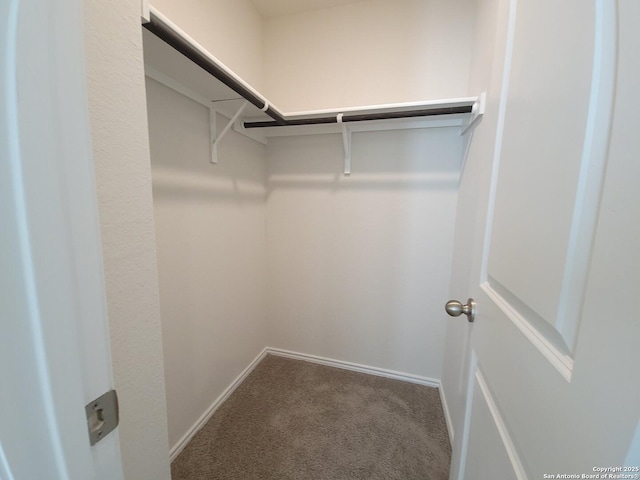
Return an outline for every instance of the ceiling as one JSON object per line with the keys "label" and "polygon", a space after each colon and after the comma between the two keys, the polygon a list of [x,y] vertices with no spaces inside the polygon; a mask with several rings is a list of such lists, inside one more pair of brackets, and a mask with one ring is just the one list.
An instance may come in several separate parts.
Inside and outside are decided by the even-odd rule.
{"label": "ceiling", "polygon": [[251,0],[257,10],[265,17],[273,17],[321,9],[336,6],[354,3],[362,0]]}

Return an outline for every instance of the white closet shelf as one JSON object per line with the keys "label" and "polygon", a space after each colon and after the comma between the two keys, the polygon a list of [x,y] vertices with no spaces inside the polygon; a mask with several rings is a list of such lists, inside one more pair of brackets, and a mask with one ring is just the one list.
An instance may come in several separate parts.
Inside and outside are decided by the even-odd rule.
{"label": "white closet shelf", "polygon": [[[342,114],[343,122],[353,124],[361,122],[402,119],[415,119],[425,117],[446,117],[454,115],[461,119],[459,125],[464,122],[462,115],[469,116],[479,97],[467,97],[413,102],[284,113],[265,97],[151,5],[149,22],[145,24],[144,41],[145,63],[149,76],[163,82],[170,80],[180,84],[203,100],[217,104],[216,109],[230,118],[245,98],[249,103],[242,116],[249,129],[260,129],[265,135],[273,133],[272,125],[291,126],[337,124],[337,115]],[[211,76],[219,81],[212,80]]]}
{"label": "white closet shelf", "polygon": [[413,102],[374,105],[328,109],[310,111],[292,112],[286,114],[287,119],[293,120],[301,118],[310,118],[330,116],[334,116],[340,113],[347,115],[370,114],[394,112],[401,113],[425,109],[467,107],[472,107],[477,100],[477,97],[464,97],[458,98]]}
{"label": "white closet shelf", "polygon": [[[217,163],[217,145],[224,134],[232,127],[238,132],[266,144],[266,137],[335,133],[342,133],[345,147],[345,173],[349,173],[351,132],[437,127],[461,127],[461,133],[468,131],[484,114],[484,96],[458,98],[298,112],[284,113],[185,32],[154,8],[150,6],[150,14],[143,33],[144,44],[145,70],[148,76],[206,106],[211,109],[212,153],[212,163]],[[233,121],[217,137],[215,117],[217,111]]]}

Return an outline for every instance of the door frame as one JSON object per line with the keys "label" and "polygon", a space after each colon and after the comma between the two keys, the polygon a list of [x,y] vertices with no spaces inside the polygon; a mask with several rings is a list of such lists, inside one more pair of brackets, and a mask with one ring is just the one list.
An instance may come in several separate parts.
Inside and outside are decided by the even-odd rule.
{"label": "door frame", "polygon": [[78,0],[10,0],[0,5],[0,96],[3,107],[0,118],[0,216],[3,224],[0,239],[0,280],[5,296],[0,301],[3,319],[0,332],[0,375],[3,379],[3,400],[9,407],[0,412],[0,477],[10,480],[21,478],[91,479],[96,478],[123,479],[118,432],[114,431],[90,448],[84,406],[113,386],[100,233],[87,101],[86,74],[84,62],[82,3]]}

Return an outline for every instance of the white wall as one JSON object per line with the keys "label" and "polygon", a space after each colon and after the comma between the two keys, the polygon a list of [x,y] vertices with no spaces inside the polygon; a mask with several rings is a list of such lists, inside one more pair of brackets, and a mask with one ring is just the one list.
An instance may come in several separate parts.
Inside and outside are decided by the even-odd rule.
{"label": "white wall", "polygon": [[263,27],[262,18],[253,6],[250,0],[152,0],[151,4],[161,12],[253,87],[259,91],[263,90]]}
{"label": "white wall", "polygon": [[293,111],[458,97],[466,95],[475,11],[475,0],[368,0],[319,10],[264,19],[264,94],[284,111]]}
{"label": "white wall", "polygon": [[353,175],[342,176],[343,160],[342,138],[338,135],[303,136],[271,139],[267,147],[268,166],[267,237],[269,292],[269,346],[440,379],[444,342],[445,326],[442,309],[448,294],[457,185],[461,154],[461,138],[455,129],[440,129],[361,133],[353,133]]}
{"label": "white wall", "polygon": [[[156,222],[170,445],[174,447],[213,402],[249,364],[266,345],[266,230],[265,185],[266,169],[264,145],[230,131],[219,146],[219,165],[210,164],[209,109],[148,78],[147,87],[155,214]],[[228,119],[219,116],[219,131]]]}
{"label": "white wall", "polygon": [[98,2],[88,0],[84,2],[85,26],[85,48],[87,67],[90,115],[101,227],[115,387],[120,401],[120,439],[125,477],[131,479],[170,479],[161,331],[149,154],[140,22],[140,7],[138,3],[125,0]]}

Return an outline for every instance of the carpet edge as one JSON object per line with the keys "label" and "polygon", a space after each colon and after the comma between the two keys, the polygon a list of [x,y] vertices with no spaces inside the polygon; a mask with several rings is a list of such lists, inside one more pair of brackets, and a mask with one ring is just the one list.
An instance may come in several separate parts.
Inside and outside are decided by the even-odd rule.
{"label": "carpet edge", "polygon": [[268,354],[268,347],[265,347],[251,362],[214,401],[178,441],[174,446],[170,448],[169,455],[170,462],[173,462],[192,439],[206,424],[217,410],[242,383],[246,378],[255,368]]}
{"label": "carpet edge", "polygon": [[349,362],[271,347],[265,347],[251,362],[213,402],[191,427],[169,451],[170,461],[172,463],[192,439],[206,424],[220,407],[264,358],[269,354],[282,357],[305,361],[331,367],[393,379],[426,386],[438,389],[444,412],[445,421],[451,442],[453,441],[453,431],[448,408],[440,380],[432,378]]}
{"label": "carpet edge", "polygon": [[267,354],[311,362],[332,367],[378,376],[436,388],[440,389],[441,382],[437,379],[375,367],[334,359],[275,348],[266,347]]}

